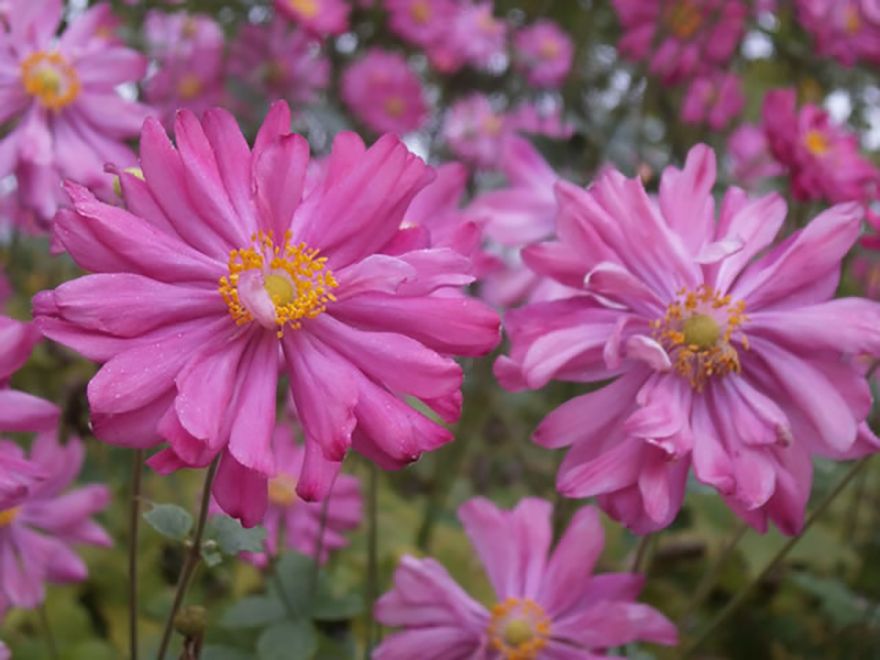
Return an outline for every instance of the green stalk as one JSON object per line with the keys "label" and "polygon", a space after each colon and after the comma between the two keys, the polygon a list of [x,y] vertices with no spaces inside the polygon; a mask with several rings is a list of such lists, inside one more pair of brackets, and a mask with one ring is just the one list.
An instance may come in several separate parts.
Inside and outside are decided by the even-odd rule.
{"label": "green stalk", "polygon": [[131,660],[138,660],[138,546],[140,507],[144,453],[142,449],[134,450],[132,474],[132,486],[130,510],[129,559],[129,594],[130,656]]}
{"label": "green stalk", "polygon": [[375,630],[376,626],[374,611],[378,590],[378,468],[375,463],[370,462],[369,469],[368,494],[368,560],[366,593],[367,609],[367,636],[364,655],[364,660],[370,660],[375,638]]}

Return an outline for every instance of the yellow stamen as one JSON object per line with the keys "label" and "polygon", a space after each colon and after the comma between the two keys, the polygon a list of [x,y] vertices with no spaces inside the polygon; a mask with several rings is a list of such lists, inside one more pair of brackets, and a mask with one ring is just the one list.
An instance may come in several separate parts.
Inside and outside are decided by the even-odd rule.
{"label": "yellow stamen", "polygon": [[189,101],[194,99],[200,95],[203,88],[203,84],[200,78],[196,75],[192,73],[186,73],[179,80],[177,88],[178,94],[181,99]]}
{"label": "yellow stamen", "polygon": [[315,318],[326,309],[326,303],[336,300],[330,290],[339,286],[331,271],[325,267],[326,257],[317,257],[319,251],[304,244],[290,245],[292,234],[287,230],[282,244],[276,246],[272,232],[260,232],[251,237],[253,246],[231,251],[229,262],[229,276],[220,278],[219,291],[227,304],[231,315],[239,326],[255,320],[241,300],[238,288],[240,275],[245,271],[256,270],[264,272],[264,287],[275,307],[278,336],[282,336],[284,327],[300,328],[302,318]]}
{"label": "yellow stamen", "polygon": [[557,58],[561,51],[559,43],[555,40],[551,38],[543,40],[538,50],[539,57],[546,61],[551,61]]}
{"label": "yellow stamen", "polygon": [[296,489],[297,485],[297,481],[285,475],[279,475],[269,481],[268,488],[268,496],[271,503],[280,507],[288,508],[294,504],[297,500]]}
{"label": "yellow stamen", "polygon": [[851,35],[858,34],[862,29],[862,21],[859,13],[857,9],[850,5],[844,9],[846,31]]}
{"label": "yellow stamen", "polygon": [[[748,350],[748,340],[740,327],[749,320],[745,313],[745,301],[733,303],[730,295],[724,296],[705,285],[701,285],[696,291],[680,290],[677,299],[670,303],[664,317],[651,322],[654,336],[665,348],[673,362],[673,369],[688,380],[694,389],[701,392],[708,381],[714,376],[721,378],[730,373],[739,373],[741,369],[738,352],[731,342],[735,334],[744,349]],[[718,322],[726,316],[726,323]]]}
{"label": "yellow stamen", "polygon": [[384,106],[386,114],[394,118],[398,118],[402,116],[405,110],[405,103],[403,99],[399,97],[390,97],[385,102]]}
{"label": "yellow stamen", "polygon": [[485,116],[482,121],[482,127],[484,132],[490,136],[497,136],[502,132],[503,126],[503,120],[497,115],[492,113]]}
{"label": "yellow stamen", "polygon": [[319,11],[319,7],[318,0],[289,0],[289,5],[293,10],[307,19],[315,17]]}
{"label": "yellow stamen", "polygon": [[697,33],[704,23],[704,18],[696,4],[695,0],[679,0],[670,11],[666,20],[667,27],[672,34],[682,40],[689,40]]}
{"label": "yellow stamen", "polygon": [[535,660],[546,645],[550,632],[550,621],[541,606],[529,599],[508,598],[493,607],[487,633],[490,645],[499,652],[504,660]]}
{"label": "yellow stamen", "polygon": [[19,507],[14,507],[0,512],[0,529],[8,526],[14,522],[17,517],[19,513],[20,509]]}
{"label": "yellow stamen", "polygon": [[815,130],[810,130],[803,139],[806,147],[813,155],[821,157],[827,153],[830,145],[826,136],[821,131]]}
{"label": "yellow stamen", "polygon": [[79,91],[79,84],[78,77],[74,68],[68,64],[61,54],[53,52],[38,51],[26,58],[22,64],[22,82],[27,93],[40,99],[44,106],[57,111],[68,105],[74,101]]}
{"label": "yellow stamen", "polygon": [[431,7],[426,0],[414,0],[409,8],[411,18],[418,24],[425,25],[430,22],[432,15]]}

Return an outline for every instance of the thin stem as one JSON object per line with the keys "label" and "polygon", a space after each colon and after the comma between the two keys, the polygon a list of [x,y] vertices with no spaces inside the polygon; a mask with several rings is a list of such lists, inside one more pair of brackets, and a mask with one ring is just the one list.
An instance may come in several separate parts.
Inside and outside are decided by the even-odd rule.
{"label": "thin stem", "polygon": [[826,510],[850,481],[865,465],[871,456],[867,456],[857,461],[835,487],[825,497],[807,519],[800,535],[792,538],[780,549],[758,576],[754,579],[729,602],[702,631],[691,645],[682,652],[682,659],[687,658],[704,643],[719,626],[735,612],[742,605],[753,590],[789,553],[802,538],[815,522]]}
{"label": "thin stem", "polygon": [[45,634],[46,643],[49,650],[50,657],[54,660],[58,660],[60,659],[46,608],[45,603],[41,603],[38,608],[39,617]]}
{"label": "thin stem", "polygon": [[861,503],[864,498],[867,479],[869,473],[866,469],[858,475],[857,481],[855,487],[856,489],[849,507],[844,529],[846,534],[847,540],[852,541],[855,535],[858,524]]}
{"label": "thin stem", "polygon": [[144,452],[141,448],[134,451],[132,473],[132,486],[130,510],[129,559],[129,596],[130,656],[131,660],[138,660],[138,545],[142,473],[144,458]]}
{"label": "thin stem", "polygon": [[703,576],[701,581],[677,622],[677,626],[681,628],[686,621],[702,604],[711,592],[716,583],[722,568],[730,557],[740,541],[745,535],[749,528],[746,523],[741,522],[734,533],[720,553],[715,561]]}
{"label": "thin stem", "polygon": [[278,592],[279,597],[289,618],[296,618],[296,611],[293,606],[288,597],[283,583],[278,572],[278,565],[282,556],[286,549],[286,518],[283,514],[280,519],[277,534],[275,553],[271,558],[270,563],[270,574]]}
{"label": "thin stem", "polygon": [[319,530],[314,551],[313,558],[315,568],[312,587],[312,596],[316,594],[320,578],[321,562],[323,551],[324,539],[327,523],[329,507],[330,497],[332,493],[332,488],[322,503],[321,517],[319,523]]}
{"label": "thin stem", "polygon": [[[638,545],[634,556],[629,568],[629,572],[634,573],[642,572],[642,568],[646,561],[653,538],[653,534],[647,534],[641,538]],[[643,571],[647,574],[647,569]]]}
{"label": "thin stem", "polygon": [[377,515],[378,509],[378,467],[371,461],[369,469],[368,496],[368,564],[366,593],[367,607],[367,638],[364,656],[364,660],[370,660],[372,650],[375,638],[375,632],[376,624],[374,616],[374,609],[378,588],[378,529]]}
{"label": "thin stem", "polygon": [[219,455],[211,464],[207,472],[202,493],[201,506],[195,533],[180,574],[174,601],[165,625],[162,638],[156,660],[165,660],[165,656],[169,646],[173,630],[174,620],[185,598],[194,570],[199,562],[202,540],[208,516],[210,502],[211,488],[217,469],[219,461]]}

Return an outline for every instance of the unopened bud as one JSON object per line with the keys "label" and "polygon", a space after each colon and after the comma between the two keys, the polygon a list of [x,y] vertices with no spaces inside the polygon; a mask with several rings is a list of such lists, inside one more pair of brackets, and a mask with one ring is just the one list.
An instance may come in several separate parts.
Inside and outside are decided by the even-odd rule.
{"label": "unopened bud", "polygon": [[174,626],[176,631],[187,638],[203,638],[208,626],[208,619],[207,610],[201,606],[189,606],[182,610],[174,619]]}

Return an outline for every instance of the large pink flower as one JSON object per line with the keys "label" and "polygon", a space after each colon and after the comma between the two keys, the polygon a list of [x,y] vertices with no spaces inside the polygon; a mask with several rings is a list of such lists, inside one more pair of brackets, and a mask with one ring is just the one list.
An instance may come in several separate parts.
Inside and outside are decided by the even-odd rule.
{"label": "large pink flower", "polygon": [[863,0],[797,0],[798,18],[805,28],[814,35],[819,54],[831,56],[844,65],[853,66],[860,60],[867,60],[875,63],[880,62],[880,25],[873,23],[871,10]]}
{"label": "large pink flower", "polygon": [[37,322],[46,335],[105,365],[88,385],[95,435],[110,443],[148,448],[164,439],[170,446],[151,461],[161,471],[206,464],[222,453],[214,494],[222,508],[251,526],[261,521],[267,505],[267,481],[277,473],[272,444],[278,369],[287,373],[305,436],[304,470],[296,491],[307,501],[326,495],[351,445],[387,469],[400,467],[452,439],[449,431],[405,403],[406,396],[416,397],[449,423],[460,415],[462,372],[452,355],[485,355],[498,341],[498,316],[475,300],[436,295],[446,288],[470,282],[470,260],[451,250],[413,245],[400,227],[410,201],[435,175],[394,136],[385,136],[368,149],[354,133],[339,134],[314,186],[303,194],[309,151],[305,139],[289,132],[290,114],[286,103],[275,104],[250,150],[231,115],[219,109],[207,112],[202,124],[188,111],[177,114],[175,150],[157,121],[146,122],[139,147],[144,180],[123,172],[120,182],[127,211],[100,203],[80,186],[68,185],[74,208],[57,216],[55,238],[83,268],[98,273],[75,280],[35,297]]}
{"label": "large pink flower", "polygon": [[[65,446],[57,444],[55,430],[39,435],[35,440],[29,461],[46,476],[46,480],[33,488],[24,501],[14,507],[0,511],[0,619],[11,606],[28,609],[37,607],[45,599],[45,583],[65,584],[86,580],[88,573],[86,565],[71,547],[74,543],[108,547],[112,546],[112,540],[91,517],[106,507],[110,499],[110,490],[104,485],[90,485],[63,492],[75,479],[83,464],[85,448],[78,438],[71,438]],[[24,456],[18,446],[8,441],[0,441],[0,455],[7,459],[24,460]]]}
{"label": "large pink flower", "polygon": [[652,607],[634,602],[643,584],[642,575],[622,573],[593,576],[593,569],[604,547],[604,532],[596,509],[586,506],[576,514],[564,535],[552,551],[552,505],[540,499],[523,499],[513,511],[499,510],[492,502],[478,497],[459,508],[459,516],[494,588],[498,601],[490,611],[472,599],[436,560],[404,556],[394,576],[394,588],[376,603],[376,618],[385,625],[403,628],[402,632],[386,637],[373,653],[374,660],[500,660],[505,659],[554,660],[601,657],[615,660],[603,653],[605,649],[641,640],[670,645],[678,642],[674,625]]}
{"label": "large pink flower", "polygon": [[767,94],[763,108],[763,127],[772,155],[788,169],[791,177],[792,193],[798,200],[824,200],[832,204],[850,201],[867,202],[875,197],[880,179],[880,171],[868,160],[860,155],[857,136],[844,127],[833,123],[827,111],[812,104],[806,104],[798,111],[795,90],[776,90]]}
{"label": "large pink flower", "polygon": [[556,23],[550,20],[541,20],[517,32],[514,39],[514,56],[517,68],[524,72],[528,83],[538,87],[555,88],[560,87],[571,69],[574,51],[572,40]]}
{"label": "large pink flower", "polygon": [[297,104],[314,101],[319,92],[327,87],[329,81],[330,63],[313,38],[303,30],[291,29],[285,22],[274,21],[269,24],[249,24],[242,27],[236,40],[232,45],[229,60],[228,71],[273,100],[286,99]]}
{"label": "large pink flower", "polygon": [[811,484],[813,455],[843,460],[877,451],[880,444],[864,422],[871,408],[871,393],[857,358],[861,354],[880,355],[880,305],[859,298],[832,300],[839,278],[841,260],[857,240],[863,213],[857,204],[838,205],[774,248],[773,239],[782,227],[787,207],[779,196],[771,195],[752,201],[738,188],[728,191],[715,222],[715,156],[705,145],[693,148],[682,171],[670,167],[663,173],[657,200],[648,197],[639,179],[629,180],[616,172],[606,173],[587,191],[565,183],[556,185],[561,207],[557,223],[558,240],[526,248],[527,262],[536,270],[591,295],[525,307],[505,316],[513,354],[496,362],[496,372],[506,389],[537,389],[553,379],[581,382],[614,381],[597,391],[574,398],[550,414],[535,431],[534,441],[547,448],[572,447],[559,470],[557,487],[571,498],[596,496],[606,512],[640,534],[669,525],[680,508],[690,467],[699,481],[716,488],[734,512],[760,531],[770,518],[788,535],[800,531]]}
{"label": "large pink flower", "polygon": [[119,166],[132,165],[135,157],[123,141],[137,133],[149,111],[143,106],[124,99],[115,90],[119,84],[139,81],[146,71],[147,61],[141,54],[105,39],[99,31],[110,13],[109,5],[96,5],[80,16],[56,40],[56,32],[61,22],[63,6],[61,0],[16,0],[9,15],[9,29],[2,37],[0,57],[0,122],[17,119],[16,127],[0,142],[0,179],[14,172],[18,180],[19,202],[37,213],[42,222],[48,223],[61,200],[60,181],[64,177],[89,186],[103,195],[112,195],[112,177],[104,172],[105,163],[111,162]]}
{"label": "large pink flower", "polygon": [[749,10],[741,0],[612,0],[625,32],[618,46],[623,55],[633,61],[647,61],[650,73],[660,77],[666,84],[673,84],[689,78],[703,65],[724,65],[734,53],[742,38]]}
{"label": "large pink flower", "polygon": [[[277,474],[269,482],[269,503],[265,518],[262,523],[268,534],[264,543],[265,553],[257,554],[245,554],[244,558],[260,567],[267,566],[270,558],[284,551],[279,545],[282,536],[287,547],[313,558],[320,547],[320,562],[326,562],[331,552],[345,547],[349,543],[343,534],[358,527],[362,519],[362,499],[359,480],[352,475],[340,474],[324,502],[305,502],[300,500],[295,491],[302,471],[304,456],[303,448],[295,439],[292,425],[280,424],[276,427],[273,442],[277,463]],[[322,527],[326,506],[326,521]]]}
{"label": "large pink flower", "polygon": [[370,129],[382,133],[390,132],[400,134],[411,132],[419,128],[427,118],[427,108],[423,95],[422,85],[417,75],[410,68],[402,54],[372,48],[361,59],[347,67],[342,77],[341,96],[354,115]]}

